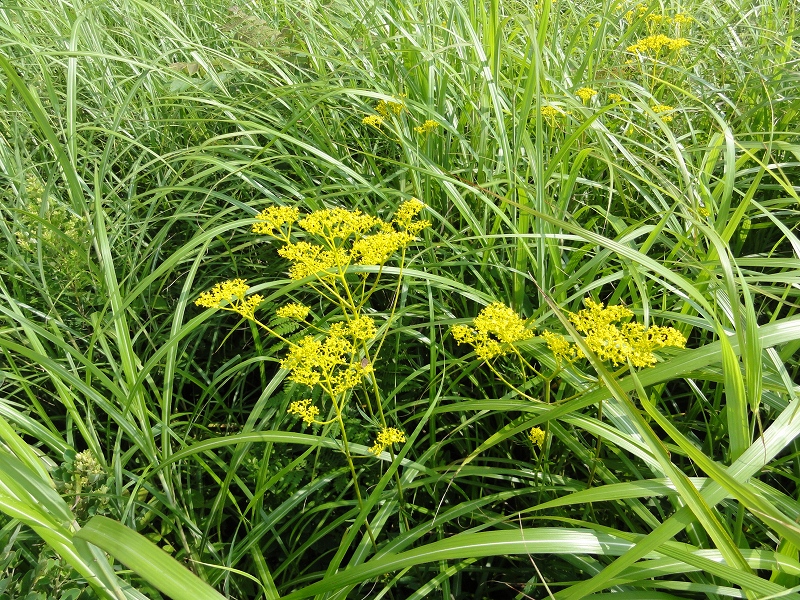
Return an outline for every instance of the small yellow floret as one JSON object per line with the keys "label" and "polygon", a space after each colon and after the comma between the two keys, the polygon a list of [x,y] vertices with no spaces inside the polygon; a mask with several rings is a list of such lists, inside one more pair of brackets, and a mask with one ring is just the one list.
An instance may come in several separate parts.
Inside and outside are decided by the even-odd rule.
{"label": "small yellow floret", "polygon": [[311,404],[313,400],[307,399],[304,400],[292,402],[287,412],[301,417],[306,424],[313,424],[316,420],[316,416],[320,413],[319,409]]}
{"label": "small yellow floret", "polygon": [[384,450],[387,447],[395,443],[406,443],[406,438],[403,432],[398,429],[391,427],[382,430],[378,435],[374,446],[370,448],[370,452],[376,455],[380,455]]}
{"label": "small yellow floret", "polygon": [[544,442],[545,438],[545,432],[538,427],[533,427],[529,432],[528,437],[532,444],[541,447]]}
{"label": "small yellow floret", "polygon": [[619,94],[615,93],[609,93],[608,95],[609,99],[613,102],[618,103],[623,101],[623,96]]}
{"label": "small yellow floret", "polygon": [[276,315],[281,318],[288,318],[302,321],[306,318],[310,311],[310,307],[304,305],[299,303],[290,303],[277,309]]}

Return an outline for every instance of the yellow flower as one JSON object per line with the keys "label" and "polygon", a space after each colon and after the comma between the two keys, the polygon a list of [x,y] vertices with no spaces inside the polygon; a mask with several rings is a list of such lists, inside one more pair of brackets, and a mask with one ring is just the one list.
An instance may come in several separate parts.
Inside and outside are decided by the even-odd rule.
{"label": "yellow flower", "polygon": [[385,448],[395,443],[406,443],[406,438],[403,432],[398,429],[391,427],[387,428],[384,428],[378,435],[374,446],[370,448],[370,452],[378,456],[383,452]]}
{"label": "yellow flower", "polygon": [[529,431],[528,437],[532,444],[541,447],[545,439],[545,432],[538,427],[534,427]]}
{"label": "yellow flower", "polygon": [[576,95],[585,103],[598,94],[597,90],[587,87],[583,87],[577,90]]}
{"label": "yellow flower", "polygon": [[677,51],[691,44],[686,38],[671,38],[662,34],[658,34],[649,36],[640,40],[636,43],[627,47],[627,51],[637,53],[647,54],[648,53],[657,53],[664,49]]}
{"label": "yellow flower", "polygon": [[245,279],[235,279],[216,284],[210,291],[202,293],[195,303],[197,306],[209,308],[221,308],[222,302],[229,303],[243,298],[248,288]]}
{"label": "yellow flower", "polygon": [[[651,107],[652,110],[657,114],[668,112],[674,110],[675,107],[668,105],[663,105],[659,104]],[[673,116],[667,114],[660,117],[665,122],[669,122],[673,120]]]}
{"label": "yellow flower", "polygon": [[578,359],[583,357],[583,354],[577,346],[568,342],[564,336],[548,331],[543,331],[542,336],[546,342],[549,348],[553,353],[557,361],[564,361],[571,363]]}
{"label": "yellow flower", "polygon": [[306,336],[291,347],[288,356],[280,362],[281,368],[291,371],[288,378],[292,381],[312,387],[319,383],[331,396],[335,397],[359,385],[364,378],[373,372],[373,367],[356,359],[356,345],[373,338],[376,332],[374,321],[369,317],[363,315],[346,322],[333,323],[322,340],[316,339],[312,336]]}
{"label": "yellow flower", "polygon": [[395,101],[380,100],[375,107],[376,112],[385,119],[389,118],[392,114],[397,115],[401,114],[405,106],[401,96],[400,98],[395,98]]}
{"label": "yellow flower", "polygon": [[439,123],[433,120],[427,120],[421,125],[414,127],[414,131],[421,134],[426,134],[434,130],[439,127]]}
{"label": "yellow flower", "polygon": [[244,298],[248,287],[245,279],[235,279],[216,284],[209,292],[203,292],[195,302],[197,306],[208,308],[219,308],[237,313],[248,319],[253,319],[255,310],[264,300],[263,296],[256,294]]}
{"label": "yellow flower", "polygon": [[353,235],[363,234],[380,224],[380,220],[359,210],[348,210],[340,208],[333,208],[314,211],[299,221],[298,225],[309,233],[333,239],[339,239],[344,240]]}
{"label": "yellow flower", "polygon": [[325,250],[323,246],[302,241],[300,242],[287,244],[278,250],[279,255],[290,260],[292,264],[289,270],[289,277],[294,280],[299,280],[311,275],[315,275],[321,272],[336,267],[343,270],[349,265],[350,258],[347,252],[339,247],[333,250]]}
{"label": "yellow flower", "polygon": [[472,328],[462,325],[457,325],[451,328],[451,332],[454,338],[459,344],[467,343],[473,346],[478,357],[485,360],[513,351],[513,343],[533,337],[533,332],[525,326],[525,322],[510,308],[501,303],[496,302],[484,308],[474,320]]}
{"label": "yellow flower", "polygon": [[252,226],[252,232],[262,234],[273,236],[276,230],[281,230],[284,225],[291,225],[299,219],[299,209],[292,207],[276,206],[272,206],[265,209],[255,217],[260,221]]}
{"label": "yellow flower", "polygon": [[276,313],[278,317],[298,320],[302,321],[306,318],[310,311],[310,307],[304,305],[299,303],[291,303],[277,309]]}
{"label": "yellow flower", "polygon": [[378,128],[382,125],[384,120],[382,117],[375,115],[371,115],[363,118],[361,123],[368,125]]}
{"label": "yellow flower", "polygon": [[398,250],[405,247],[413,240],[413,236],[405,232],[379,232],[374,234],[364,237],[354,242],[352,248],[352,255],[355,262],[362,265],[382,265]]}
{"label": "yellow flower", "polygon": [[608,95],[609,99],[613,102],[618,103],[623,101],[623,96],[619,94],[615,93],[609,93]]}
{"label": "yellow flower", "polygon": [[685,337],[674,328],[655,326],[645,329],[642,324],[635,322],[626,323],[618,326],[614,324],[623,319],[634,315],[632,311],[622,306],[611,306],[604,308],[602,303],[594,302],[590,297],[583,301],[587,308],[576,313],[570,313],[569,318],[577,330],[585,335],[585,343],[600,360],[610,361],[615,365],[623,364],[629,360],[634,367],[649,367],[655,365],[657,361],[653,351],[667,346],[683,348],[686,343]]}
{"label": "yellow flower", "polygon": [[695,18],[685,14],[679,13],[673,18],[673,22],[678,25],[688,24],[693,22]]}
{"label": "yellow flower", "polygon": [[311,404],[313,400],[308,399],[299,401],[292,402],[287,412],[301,417],[306,424],[313,424],[316,420],[316,416],[320,413],[319,409]]}

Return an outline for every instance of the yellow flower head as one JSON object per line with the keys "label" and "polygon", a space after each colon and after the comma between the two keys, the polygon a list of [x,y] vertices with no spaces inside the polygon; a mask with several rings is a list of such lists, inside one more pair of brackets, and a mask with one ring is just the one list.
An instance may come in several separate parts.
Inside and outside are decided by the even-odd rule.
{"label": "yellow flower head", "polygon": [[395,443],[406,443],[406,438],[403,432],[398,429],[391,427],[387,428],[384,428],[378,435],[374,446],[370,448],[370,452],[378,456],[383,452],[385,448]]}
{"label": "yellow flower head", "polygon": [[209,292],[203,292],[195,302],[197,306],[208,308],[219,308],[237,313],[248,319],[253,319],[255,310],[264,300],[263,296],[256,294],[244,298],[248,287],[245,279],[235,279],[216,284]]}
{"label": "yellow flower head", "polygon": [[663,50],[677,51],[691,44],[686,38],[671,38],[662,34],[658,34],[649,36],[640,40],[636,43],[627,47],[627,51],[642,54],[656,54]]}
{"label": "yellow flower head", "polygon": [[421,125],[414,127],[414,131],[421,134],[426,134],[434,130],[439,127],[439,123],[433,120],[427,120]]}
{"label": "yellow flower head", "polygon": [[668,346],[684,348],[687,340],[678,330],[670,327],[652,326],[646,330],[641,323],[631,322],[616,326],[617,322],[634,314],[624,306],[611,306],[604,308],[602,303],[595,302],[589,297],[583,302],[587,308],[576,313],[570,313],[569,318],[577,330],[584,335],[587,346],[602,360],[610,361],[615,365],[623,364],[629,360],[634,367],[649,367],[655,365],[657,361],[654,350]]}
{"label": "yellow flower head", "polygon": [[245,279],[235,279],[216,284],[210,291],[202,293],[195,303],[197,306],[209,308],[220,308],[223,302],[228,303],[232,301],[241,300],[244,296],[248,288]]}
{"label": "yellow flower head", "polygon": [[528,437],[532,444],[540,447],[543,445],[545,438],[545,432],[538,427],[533,427],[529,432]]}
{"label": "yellow flower head", "polygon": [[287,412],[301,417],[306,424],[313,424],[316,420],[316,416],[320,413],[319,409],[311,404],[313,400],[307,399],[299,401],[292,402]]}
{"label": "yellow flower head", "polygon": [[[668,105],[659,104],[651,107],[654,113],[659,114],[668,112],[673,111],[675,107]],[[673,120],[673,115],[665,114],[660,117],[665,122],[669,122]]]}
{"label": "yellow flower head", "polygon": [[608,95],[609,99],[613,102],[618,103],[623,101],[623,96],[619,94],[615,93],[609,93]]}
{"label": "yellow flower head", "polygon": [[350,262],[350,258],[347,252],[339,247],[332,250],[325,250],[323,246],[302,241],[295,243],[289,243],[278,250],[278,254],[292,262],[289,272],[289,277],[294,280],[299,280],[311,275],[315,275],[321,272],[336,267],[344,271]]}
{"label": "yellow flower head", "polygon": [[542,336],[553,353],[557,361],[563,361],[571,363],[578,359],[583,357],[582,351],[574,344],[569,343],[564,336],[548,331],[543,331]]}
{"label": "yellow flower head", "polygon": [[353,235],[362,235],[382,222],[378,219],[364,213],[359,210],[348,210],[340,208],[333,208],[314,211],[299,221],[298,225],[307,232],[331,239],[339,239],[344,240]]}
{"label": "yellow flower head", "polygon": [[319,383],[331,396],[335,397],[356,386],[375,369],[369,364],[363,364],[356,355],[357,348],[375,336],[377,330],[373,320],[367,316],[363,315],[346,322],[339,322],[331,324],[324,338],[319,340],[307,335],[292,346],[286,358],[281,361],[280,367],[290,371],[289,380],[312,387]]}
{"label": "yellow flower head", "polygon": [[304,305],[299,303],[290,303],[277,309],[276,315],[281,318],[287,318],[301,321],[306,318],[310,311],[310,307]]}
{"label": "yellow flower head", "polygon": [[585,103],[598,94],[597,90],[587,87],[583,87],[577,90],[576,95]]}
{"label": "yellow flower head", "polygon": [[513,343],[533,337],[533,332],[527,328],[524,321],[510,308],[501,303],[493,303],[482,310],[473,321],[473,328],[458,324],[450,329],[454,338],[459,344],[467,343],[473,346],[478,357],[485,360],[513,351]]}
{"label": "yellow flower head", "polygon": [[402,96],[392,101],[380,100],[375,107],[376,112],[385,119],[389,118],[393,115],[400,115],[405,107]]}
{"label": "yellow flower head", "polygon": [[382,117],[375,115],[371,115],[363,118],[361,123],[368,125],[378,128],[382,125],[384,120]]}
{"label": "yellow flower head", "polygon": [[294,207],[276,206],[272,206],[265,209],[255,217],[260,221],[253,225],[252,230],[255,233],[274,236],[276,230],[281,231],[284,225],[290,226],[298,220],[300,214],[298,209]]}

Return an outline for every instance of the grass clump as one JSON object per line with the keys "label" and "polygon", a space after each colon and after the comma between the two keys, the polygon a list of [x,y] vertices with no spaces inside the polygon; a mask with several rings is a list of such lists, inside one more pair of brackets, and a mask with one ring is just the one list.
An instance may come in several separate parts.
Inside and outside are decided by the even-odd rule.
{"label": "grass clump", "polygon": [[798,274],[798,82],[797,6],[789,1],[660,3],[554,2],[320,3],[110,0],[104,3],[23,1],[0,9],[0,213],[0,512],[0,599],[58,592],[64,598],[536,597],[579,598],[610,592],[633,598],[795,597],[800,578],[797,489]]}

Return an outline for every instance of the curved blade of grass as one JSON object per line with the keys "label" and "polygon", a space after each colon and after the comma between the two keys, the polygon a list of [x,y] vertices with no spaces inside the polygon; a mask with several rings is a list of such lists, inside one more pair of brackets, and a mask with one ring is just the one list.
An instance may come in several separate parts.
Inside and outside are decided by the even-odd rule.
{"label": "curved blade of grass", "polygon": [[128,567],[160,591],[176,600],[224,600],[223,596],[193,574],[176,560],[143,536],[118,522],[103,516],[94,516],[75,536],[100,548]]}

